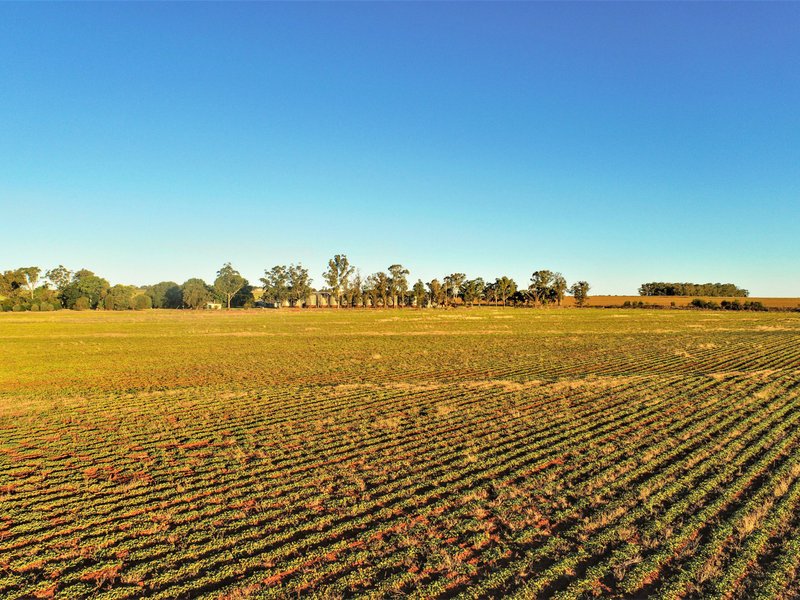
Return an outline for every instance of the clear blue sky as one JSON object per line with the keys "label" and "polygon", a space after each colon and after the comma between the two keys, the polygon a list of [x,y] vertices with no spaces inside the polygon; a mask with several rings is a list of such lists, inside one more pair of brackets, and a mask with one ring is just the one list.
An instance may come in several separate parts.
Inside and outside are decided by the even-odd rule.
{"label": "clear blue sky", "polygon": [[800,3],[596,3],[156,4],[3,4],[0,12],[0,269],[29,265],[87,267],[117,283],[141,284],[199,276],[211,281],[219,265],[228,260],[253,282],[274,264],[303,261],[319,285],[327,257],[342,251],[367,274],[399,261],[424,280],[456,271],[486,278],[509,274],[525,285],[533,269],[561,270],[569,281],[588,279],[595,293],[634,293],[643,280],[732,281],[759,295],[800,295]]}

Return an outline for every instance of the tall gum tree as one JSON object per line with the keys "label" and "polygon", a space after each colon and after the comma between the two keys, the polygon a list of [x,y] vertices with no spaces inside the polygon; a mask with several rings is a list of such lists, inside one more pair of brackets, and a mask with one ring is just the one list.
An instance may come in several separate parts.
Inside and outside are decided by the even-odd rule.
{"label": "tall gum tree", "polygon": [[284,265],[275,265],[269,270],[265,270],[265,276],[259,279],[262,283],[263,297],[265,300],[273,302],[280,308],[284,301],[288,301],[290,296],[289,282],[290,278],[289,269]]}
{"label": "tall gum tree", "polygon": [[399,264],[395,264],[388,267],[390,281],[389,284],[394,307],[399,308],[401,299],[405,296],[408,290],[408,284],[407,277],[410,271]]}
{"label": "tall gum tree", "polygon": [[496,278],[494,285],[498,294],[501,299],[503,307],[506,307],[507,299],[517,291],[517,284],[513,279],[506,276]]}
{"label": "tall gum tree", "polygon": [[308,274],[308,270],[300,264],[295,265],[291,264],[288,271],[289,277],[289,299],[293,306],[303,306],[312,290],[311,285],[312,281]]}
{"label": "tall gum tree", "polygon": [[230,262],[224,264],[222,268],[217,273],[217,277],[213,284],[216,291],[225,296],[227,301],[227,308],[230,309],[231,305],[231,300],[236,294],[240,290],[247,284],[247,281],[241,276],[239,272],[232,267]]}
{"label": "tall gum tree", "polygon": [[350,264],[346,255],[342,254],[338,254],[328,261],[328,269],[323,275],[324,280],[329,287],[336,300],[336,307],[340,309],[342,296],[348,286],[349,280],[355,270]]}

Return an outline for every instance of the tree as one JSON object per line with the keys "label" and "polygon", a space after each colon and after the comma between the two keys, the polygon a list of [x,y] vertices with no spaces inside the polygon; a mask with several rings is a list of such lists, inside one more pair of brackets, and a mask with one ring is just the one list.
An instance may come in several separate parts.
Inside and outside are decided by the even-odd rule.
{"label": "tree", "polygon": [[399,264],[395,264],[388,267],[389,275],[389,283],[390,293],[393,299],[393,304],[395,308],[399,308],[400,304],[404,303],[404,299],[408,291],[408,284],[406,276],[409,275],[409,271]]}
{"label": "tree", "polygon": [[133,304],[132,308],[135,310],[145,310],[153,308],[151,297],[143,294],[133,297]]}
{"label": "tree", "polygon": [[[50,288],[46,285],[42,285],[35,289],[34,295],[35,301],[39,302],[42,307],[46,304],[50,304],[52,307],[48,310],[53,310],[55,304],[56,305],[61,306],[61,304],[58,293],[56,290]],[[49,309],[42,308],[42,310],[47,310]]]}
{"label": "tree", "polygon": [[392,285],[391,278],[384,272],[378,272],[376,280],[378,292],[381,299],[381,302],[384,308],[388,308],[388,300],[392,293]]}
{"label": "tree", "polygon": [[652,282],[642,284],[639,289],[639,294],[643,296],[718,296],[747,297],[749,294],[748,290],[741,288],[731,283],[710,283],[698,284],[694,283],[660,282]]}
{"label": "tree", "polygon": [[289,280],[289,299],[293,306],[303,305],[311,292],[311,279],[308,274],[308,270],[300,264],[297,265],[291,264],[288,270]]}
{"label": "tree", "polygon": [[62,265],[60,265],[45,272],[45,277],[50,281],[57,290],[61,291],[70,283],[72,276],[72,272]]}
{"label": "tree", "polygon": [[170,281],[163,281],[145,288],[145,293],[151,300],[151,307],[156,308],[179,308],[183,305],[183,301],[181,289],[177,283]]}
{"label": "tree", "polygon": [[444,279],[445,299],[451,299],[453,304],[460,291],[461,286],[466,279],[466,275],[463,273],[454,273],[445,277]]}
{"label": "tree", "polygon": [[494,285],[501,300],[504,307],[506,307],[507,299],[515,294],[517,290],[517,285],[515,281],[507,276],[496,278]]}
{"label": "tree", "polygon": [[369,304],[373,308],[377,308],[380,295],[376,279],[376,275],[373,274],[366,277],[363,287],[363,291]]}
{"label": "tree", "polygon": [[444,303],[445,299],[446,291],[438,279],[435,278],[427,284],[429,291],[429,298],[432,305],[438,306]]}
{"label": "tree", "polygon": [[341,304],[341,298],[349,283],[349,279],[355,270],[350,264],[346,255],[338,254],[328,261],[329,268],[323,275],[324,280],[328,285],[337,302],[337,309]]}
{"label": "tree", "polygon": [[62,265],[60,265],[46,272],[45,276],[57,291],[58,302],[64,307],[66,307],[63,292],[70,282],[72,277],[72,272]]}
{"label": "tree", "polygon": [[576,305],[579,307],[582,307],[588,298],[588,294],[590,287],[587,281],[578,281],[572,285],[569,289],[570,293],[574,296]]}
{"label": "tree", "polygon": [[377,307],[379,300],[385,309],[388,305],[388,298],[391,293],[391,283],[390,279],[385,272],[377,272],[367,278],[367,291],[373,303],[373,307]]}
{"label": "tree", "polygon": [[508,299],[511,304],[518,305],[526,305],[530,303],[532,298],[529,290],[525,289],[521,290],[517,289],[514,293],[510,295]]}
{"label": "tree", "polygon": [[181,287],[176,284],[166,289],[165,297],[164,308],[177,309],[183,307],[183,296]]}
{"label": "tree", "polygon": [[349,282],[344,292],[346,300],[351,307],[356,307],[361,296],[363,283],[360,272],[356,270],[355,274]]}
{"label": "tree", "polygon": [[378,307],[379,292],[375,280],[375,274],[366,277],[362,289],[365,299],[365,307],[368,303],[373,308]]}
{"label": "tree", "polygon": [[20,268],[13,270],[7,270],[0,275],[0,295],[11,298],[16,298],[25,287],[25,278]]}
{"label": "tree", "polygon": [[414,285],[412,289],[413,295],[415,299],[415,303],[417,308],[422,308],[423,306],[426,295],[425,285],[420,278]]}
{"label": "tree", "polygon": [[556,301],[559,306],[561,305],[567,288],[567,282],[561,273],[558,272],[554,274],[551,285],[551,298]]}
{"label": "tree", "polygon": [[498,302],[498,290],[495,282],[489,282],[485,284],[483,292],[483,297],[486,299],[487,303],[492,302],[496,306]]}
{"label": "tree", "polygon": [[552,298],[552,292],[551,287],[554,277],[554,273],[548,270],[540,270],[534,272],[531,277],[531,282],[528,289],[530,295],[535,302],[545,306]]}
{"label": "tree", "polygon": [[253,292],[253,288],[245,278],[244,284],[231,299],[231,307],[237,307],[252,308],[254,301]]}
{"label": "tree", "polygon": [[484,286],[484,282],[482,278],[475,278],[477,279],[468,280],[462,283],[460,290],[462,298],[467,305],[474,306],[475,301],[480,300],[483,294]]}
{"label": "tree", "polygon": [[137,289],[132,286],[117,284],[110,288],[104,298],[103,305],[106,310],[128,310],[133,307],[132,300]]}
{"label": "tree", "polygon": [[61,293],[62,301],[65,307],[70,308],[74,308],[78,299],[82,297],[87,299],[88,304],[87,308],[93,309],[98,307],[103,300],[110,287],[109,281],[95,275],[92,271],[86,269],[82,269],[74,273],[70,282]]}
{"label": "tree", "polygon": [[207,284],[201,279],[197,278],[191,278],[184,283],[181,287],[183,303],[187,307],[193,309],[197,309],[206,305],[212,298],[211,290]]}
{"label": "tree", "polygon": [[229,261],[217,272],[217,277],[214,283],[214,288],[227,299],[227,308],[231,309],[231,300],[235,294],[247,284],[247,281],[232,267]]}
{"label": "tree", "polygon": [[19,269],[19,271],[22,276],[25,288],[27,289],[30,299],[33,300],[34,295],[34,291],[38,282],[41,271],[39,267],[32,266],[30,267],[24,267]]}
{"label": "tree", "polygon": [[289,269],[283,265],[274,265],[269,271],[265,270],[264,275],[260,280],[262,282],[263,298],[266,301],[275,303],[279,308],[283,302],[288,300],[290,295],[289,284]]}

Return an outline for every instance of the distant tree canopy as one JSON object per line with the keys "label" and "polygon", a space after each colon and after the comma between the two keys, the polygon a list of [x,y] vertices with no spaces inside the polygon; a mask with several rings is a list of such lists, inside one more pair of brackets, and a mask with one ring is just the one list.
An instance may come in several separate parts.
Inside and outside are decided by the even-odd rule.
{"label": "distant tree canopy", "polygon": [[46,272],[44,281],[40,286],[42,269],[34,266],[8,270],[0,273],[0,307],[4,310],[52,310],[56,308],[74,308],[78,307],[95,308],[101,305],[110,287],[109,282],[85,268],[74,273],[61,266]]}
{"label": "distant tree canopy", "polygon": [[706,283],[702,284],[688,283],[651,282],[642,284],[639,289],[640,296],[695,296],[718,297],[747,297],[749,294],[748,290],[740,288],[731,283]]}
{"label": "distant tree canopy", "polygon": [[[164,281],[142,287],[119,284],[114,285],[87,269],[72,271],[62,265],[46,271],[38,267],[24,267],[0,272],[0,310],[35,311],[63,308],[82,310],[202,309],[212,302],[234,307],[254,306],[253,286],[228,262],[218,270],[212,286],[199,278],[191,278],[180,285],[173,281]],[[322,278],[327,286],[318,291],[328,296],[327,306],[354,307],[442,307],[486,305],[507,306],[560,304],[567,292],[575,294],[578,306],[582,305],[588,291],[588,282],[578,282],[570,287],[560,273],[547,270],[533,271],[530,285],[520,290],[512,278],[503,276],[487,282],[481,277],[471,278],[461,271],[425,282],[418,278],[412,286],[409,280],[410,270],[398,263],[364,278],[342,252],[330,259]],[[279,306],[288,304],[297,307],[327,305],[312,298],[316,292],[308,269],[299,264],[276,265],[266,270],[260,280],[263,301]]]}

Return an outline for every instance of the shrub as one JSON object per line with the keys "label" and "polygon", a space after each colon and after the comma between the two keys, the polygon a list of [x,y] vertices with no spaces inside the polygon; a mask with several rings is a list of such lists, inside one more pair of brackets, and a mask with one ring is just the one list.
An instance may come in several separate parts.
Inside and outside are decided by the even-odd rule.
{"label": "shrub", "polygon": [[80,296],[75,302],[74,307],[75,310],[88,310],[90,307],[90,303],[89,298],[84,296]]}
{"label": "shrub", "polygon": [[689,306],[700,309],[717,310],[721,309],[720,305],[715,302],[711,301],[707,301],[699,298],[696,298],[691,301]]}
{"label": "shrub", "polygon": [[21,312],[25,310],[25,308],[23,305],[19,304],[14,304],[12,308],[12,311],[15,312]]}
{"label": "shrub", "polygon": [[42,302],[40,305],[40,310],[43,311],[52,311],[55,309],[54,305],[48,302]]}
{"label": "shrub", "polygon": [[763,312],[769,309],[763,305],[760,301],[750,301],[744,303],[744,310],[756,311]]}
{"label": "shrub", "polygon": [[642,301],[626,301],[622,304],[622,308],[656,308],[656,305],[650,305]]}
{"label": "shrub", "polygon": [[39,312],[40,310],[40,305],[37,303],[32,303],[30,306],[29,310],[33,312]]}

